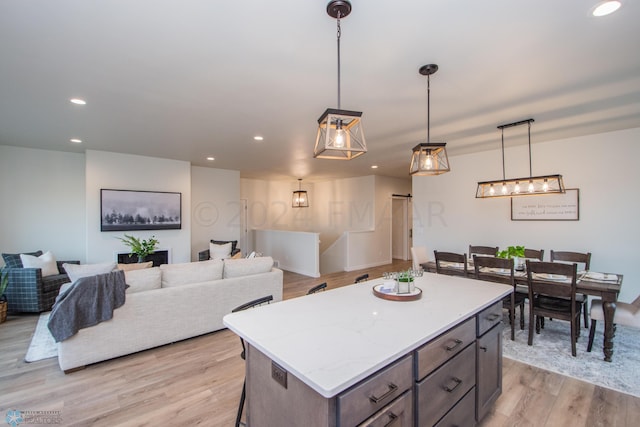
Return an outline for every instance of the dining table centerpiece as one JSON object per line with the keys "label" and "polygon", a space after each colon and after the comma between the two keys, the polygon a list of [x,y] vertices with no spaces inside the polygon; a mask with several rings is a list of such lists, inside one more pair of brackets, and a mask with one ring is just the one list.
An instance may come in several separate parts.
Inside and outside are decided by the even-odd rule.
{"label": "dining table centerpiece", "polygon": [[503,258],[507,259],[512,258],[514,259],[514,268],[517,270],[521,270],[524,268],[525,256],[525,246],[508,246],[507,249],[496,252],[496,257]]}

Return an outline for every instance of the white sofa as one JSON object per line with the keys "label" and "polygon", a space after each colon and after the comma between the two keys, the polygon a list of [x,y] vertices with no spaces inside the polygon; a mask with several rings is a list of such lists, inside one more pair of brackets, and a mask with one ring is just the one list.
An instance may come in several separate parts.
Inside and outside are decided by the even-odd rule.
{"label": "white sofa", "polygon": [[58,344],[58,358],[61,369],[66,372],[87,365],[196,336],[223,329],[223,316],[239,305],[267,295],[272,295],[274,302],[282,300],[283,272],[273,266],[273,260],[269,256],[251,259],[214,260],[180,264],[169,264],[158,267],[124,272],[128,286],[125,305],[113,311],[113,319],[81,330],[74,336]]}

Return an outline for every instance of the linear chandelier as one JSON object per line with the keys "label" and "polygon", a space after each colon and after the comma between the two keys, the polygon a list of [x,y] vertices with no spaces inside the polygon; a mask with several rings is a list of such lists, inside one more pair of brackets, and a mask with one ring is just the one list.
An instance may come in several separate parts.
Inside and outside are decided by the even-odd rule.
{"label": "linear chandelier", "polygon": [[[562,175],[557,174],[538,176],[533,176],[532,171],[531,148],[531,124],[535,120],[531,118],[517,122],[501,125],[496,128],[501,129],[503,179],[498,180],[478,182],[476,194],[476,198],[514,197],[519,196],[552,194],[565,193],[565,188]],[[512,179],[505,179],[505,172],[504,149],[504,129],[510,127],[519,126],[527,123],[528,129],[529,164],[530,173],[529,177],[524,177]]]}
{"label": "linear chandelier", "polygon": [[337,21],[337,58],[338,70],[337,74],[338,90],[338,107],[327,109],[318,120],[318,128],[314,151],[314,158],[345,160],[350,160],[366,153],[367,149],[361,121],[362,112],[346,110],[341,110],[340,81],[340,44],[341,32],[340,19],[349,15],[352,8],[350,1],[332,0],[327,6],[327,13]]}
{"label": "linear chandelier", "polygon": [[309,203],[307,191],[301,189],[301,183],[302,179],[298,179],[299,184],[299,188],[297,191],[293,191],[292,200],[292,207],[295,208],[309,207]]}
{"label": "linear chandelier", "polygon": [[419,70],[419,74],[427,76],[427,132],[427,142],[416,145],[413,150],[410,167],[410,175],[421,176],[427,176],[438,175],[450,171],[450,167],[446,150],[446,143],[431,143],[430,138],[430,75],[435,73],[439,69],[435,63],[422,66]]}

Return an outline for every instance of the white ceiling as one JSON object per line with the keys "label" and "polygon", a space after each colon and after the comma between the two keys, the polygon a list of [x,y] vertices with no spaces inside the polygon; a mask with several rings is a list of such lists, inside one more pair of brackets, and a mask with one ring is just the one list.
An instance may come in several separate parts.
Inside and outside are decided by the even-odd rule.
{"label": "white ceiling", "polygon": [[[615,14],[597,19],[589,13],[597,0],[395,0],[352,0],[353,13],[342,21],[342,108],[361,111],[369,153],[349,162],[312,158],[318,116],[328,107],[337,108],[336,21],[326,14],[326,0],[233,1],[197,0],[63,0],[47,1],[1,0],[0,5],[0,144],[78,152],[90,149],[185,160],[195,165],[238,170],[246,178],[318,180],[375,174],[407,178],[412,146],[426,141],[427,107],[427,79],[417,72],[423,64],[436,63],[441,69],[431,77],[431,142],[445,141],[450,155],[500,148],[498,125],[534,117],[532,143],[640,126],[640,2],[627,0]],[[74,96],[87,99],[87,106],[76,106],[67,101]],[[82,138],[82,145],[69,143],[69,138]],[[265,136],[262,142],[252,140],[256,134]]]}

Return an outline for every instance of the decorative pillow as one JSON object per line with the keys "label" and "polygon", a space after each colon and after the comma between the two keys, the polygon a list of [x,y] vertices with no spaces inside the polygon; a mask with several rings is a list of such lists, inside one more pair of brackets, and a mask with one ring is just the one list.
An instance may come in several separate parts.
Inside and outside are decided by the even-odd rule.
{"label": "decorative pillow", "polygon": [[[9,254],[3,253],[2,256],[4,261],[7,268],[23,268],[22,262],[20,256],[22,254]],[[44,253],[39,250],[31,253],[26,253],[24,254],[39,257]]]}
{"label": "decorative pillow", "polygon": [[74,282],[80,278],[85,277],[101,274],[105,274],[111,272],[117,267],[115,262],[110,263],[86,264],[81,264],[81,265],[65,263],[63,266],[68,275],[71,282]]}
{"label": "decorative pillow", "polygon": [[274,263],[272,257],[257,257],[250,259],[232,259],[224,260],[224,266],[223,277],[224,279],[265,273],[271,271]]}
{"label": "decorative pillow", "polygon": [[194,283],[204,282],[222,279],[223,263],[221,260],[210,260],[206,261],[185,263],[173,264],[163,264],[159,267],[162,273],[162,287],[171,287]]}
{"label": "decorative pillow", "polygon": [[133,293],[157,289],[161,288],[161,283],[162,273],[159,267],[154,267],[142,269],[125,271],[125,280],[129,287],[126,291],[128,293]]}
{"label": "decorative pillow", "polygon": [[126,272],[128,271],[144,269],[151,268],[153,265],[153,261],[148,261],[150,262],[137,263],[133,263],[123,264],[121,263],[117,264],[117,269],[122,270]]}
{"label": "decorative pillow", "polygon": [[231,252],[234,252],[236,249],[238,241],[236,240],[228,241],[224,241],[212,240],[209,242],[218,245],[222,245],[226,243],[231,243],[232,245]]}
{"label": "decorative pillow", "polygon": [[20,258],[22,263],[23,268],[40,268],[42,271],[42,277],[56,275],[60,274],[57,265],[56,261],[53,255],[49,250],[47,252],[39,256],[34,256],[26,254],[20,254]]}
{"label": "decorative pillow", "polygon": [[218,244],[210,243],[209,247],[210,255],[210,259],[212,260],[229,258],[231,256],[232,248],[232,242],[222,244]]}

